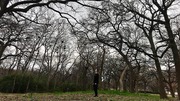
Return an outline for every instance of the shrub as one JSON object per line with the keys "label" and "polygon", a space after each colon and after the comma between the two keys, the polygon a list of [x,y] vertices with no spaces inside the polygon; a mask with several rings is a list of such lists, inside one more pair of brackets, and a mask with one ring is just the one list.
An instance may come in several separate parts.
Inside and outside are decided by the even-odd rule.
{"label": "shrub", "polygon": [[47,87],[47,77],[43,75],[39,76],[34,75],[29,73],[20,73],[16,74],[12,74],[7,76],[2,77],[0,80],[0,92],[9,93],[19,93],[36,92],[52,92],[56,91],[65,92],[80,91],[84,89],[79,85],[74,84],[69,82],[63,83],[62,84],[58,82],[55,86],[54,81],[54,79],[52,79],[49,85],[49,87]]}
{"label": "shrub", "polygon": [[58,86],[57,85],[56,91],[69,92],[78,91],[83,90],[80,88],[83,88],[77,85],[72,83],[65,83],[63,84],[62,84]]}
{"label": "shrub", "polygon": [[45,90],[44,83],[44,81],[42,80],[38,80],[37,77],[27,74],[12,74],[14,75],[10,75],[3,77],[0,81],[0,90],[1,92],[5,92],[10,93],[10,92],[14,93],[18,93],[33,92],[40,92]]}

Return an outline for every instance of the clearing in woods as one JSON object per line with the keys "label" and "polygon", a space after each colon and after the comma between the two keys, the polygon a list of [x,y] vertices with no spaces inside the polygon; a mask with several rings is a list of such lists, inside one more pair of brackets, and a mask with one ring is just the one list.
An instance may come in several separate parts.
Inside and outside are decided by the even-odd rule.
{"label": "clearing in woods", "polygon": [[93,95],[94,95],[92,91],[86,91],[82,92],[70,92],[62,93],[58,92],[54,93],[33,93],[19,94],[1,93],[0,94],[0,101],[176,101],[171,98],[168,100],[159,99],[159,96],[157,95],[148,94],[138,93],[134,94],[125,92],[113,91],[99,91],[99,96],[97,97],[93,97]]}

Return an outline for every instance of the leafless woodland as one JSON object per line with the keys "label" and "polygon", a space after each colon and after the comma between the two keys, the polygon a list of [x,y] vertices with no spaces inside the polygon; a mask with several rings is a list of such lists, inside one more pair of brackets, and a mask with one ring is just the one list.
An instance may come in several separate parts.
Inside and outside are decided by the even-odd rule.
{"label": "leafless woodland", "polygon": [[0,83],[0,92],[23,92],[66,91],[92,90],[93,75],[96,68],[100,75],[100,84],[99,89],[112,90],[110,89],[133,92],[156,93],[160,94],[160,98],[167,98],[167,94],[171,94],[172,97],[176,97],[175,92],[177,92],[177,96],[180,100],[180,48],[180,26],[179,22],[180,14],[180,0],[0,0]]}

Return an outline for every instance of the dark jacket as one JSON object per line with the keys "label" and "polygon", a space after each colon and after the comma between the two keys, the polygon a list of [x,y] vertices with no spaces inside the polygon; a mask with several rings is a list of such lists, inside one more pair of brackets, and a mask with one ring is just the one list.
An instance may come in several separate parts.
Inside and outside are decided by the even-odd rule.
{"label": "dark jacket", "polygon": [[98,84],[99,82],[99,74],[95,74],[94,77],[94,82],[92,83],[96,84],[94,83]]}

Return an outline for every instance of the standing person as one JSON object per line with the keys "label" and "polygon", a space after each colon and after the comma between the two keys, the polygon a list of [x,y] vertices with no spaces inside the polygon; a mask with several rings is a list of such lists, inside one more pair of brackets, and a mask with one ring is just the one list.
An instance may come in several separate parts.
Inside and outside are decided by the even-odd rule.
{"label": "standing person", "polygon": [[97,97],[98,95],[98,87],[99,79],[99,75],[97,70],[95,70],[94,80],[93,85],[95,96],[93,97]]}

